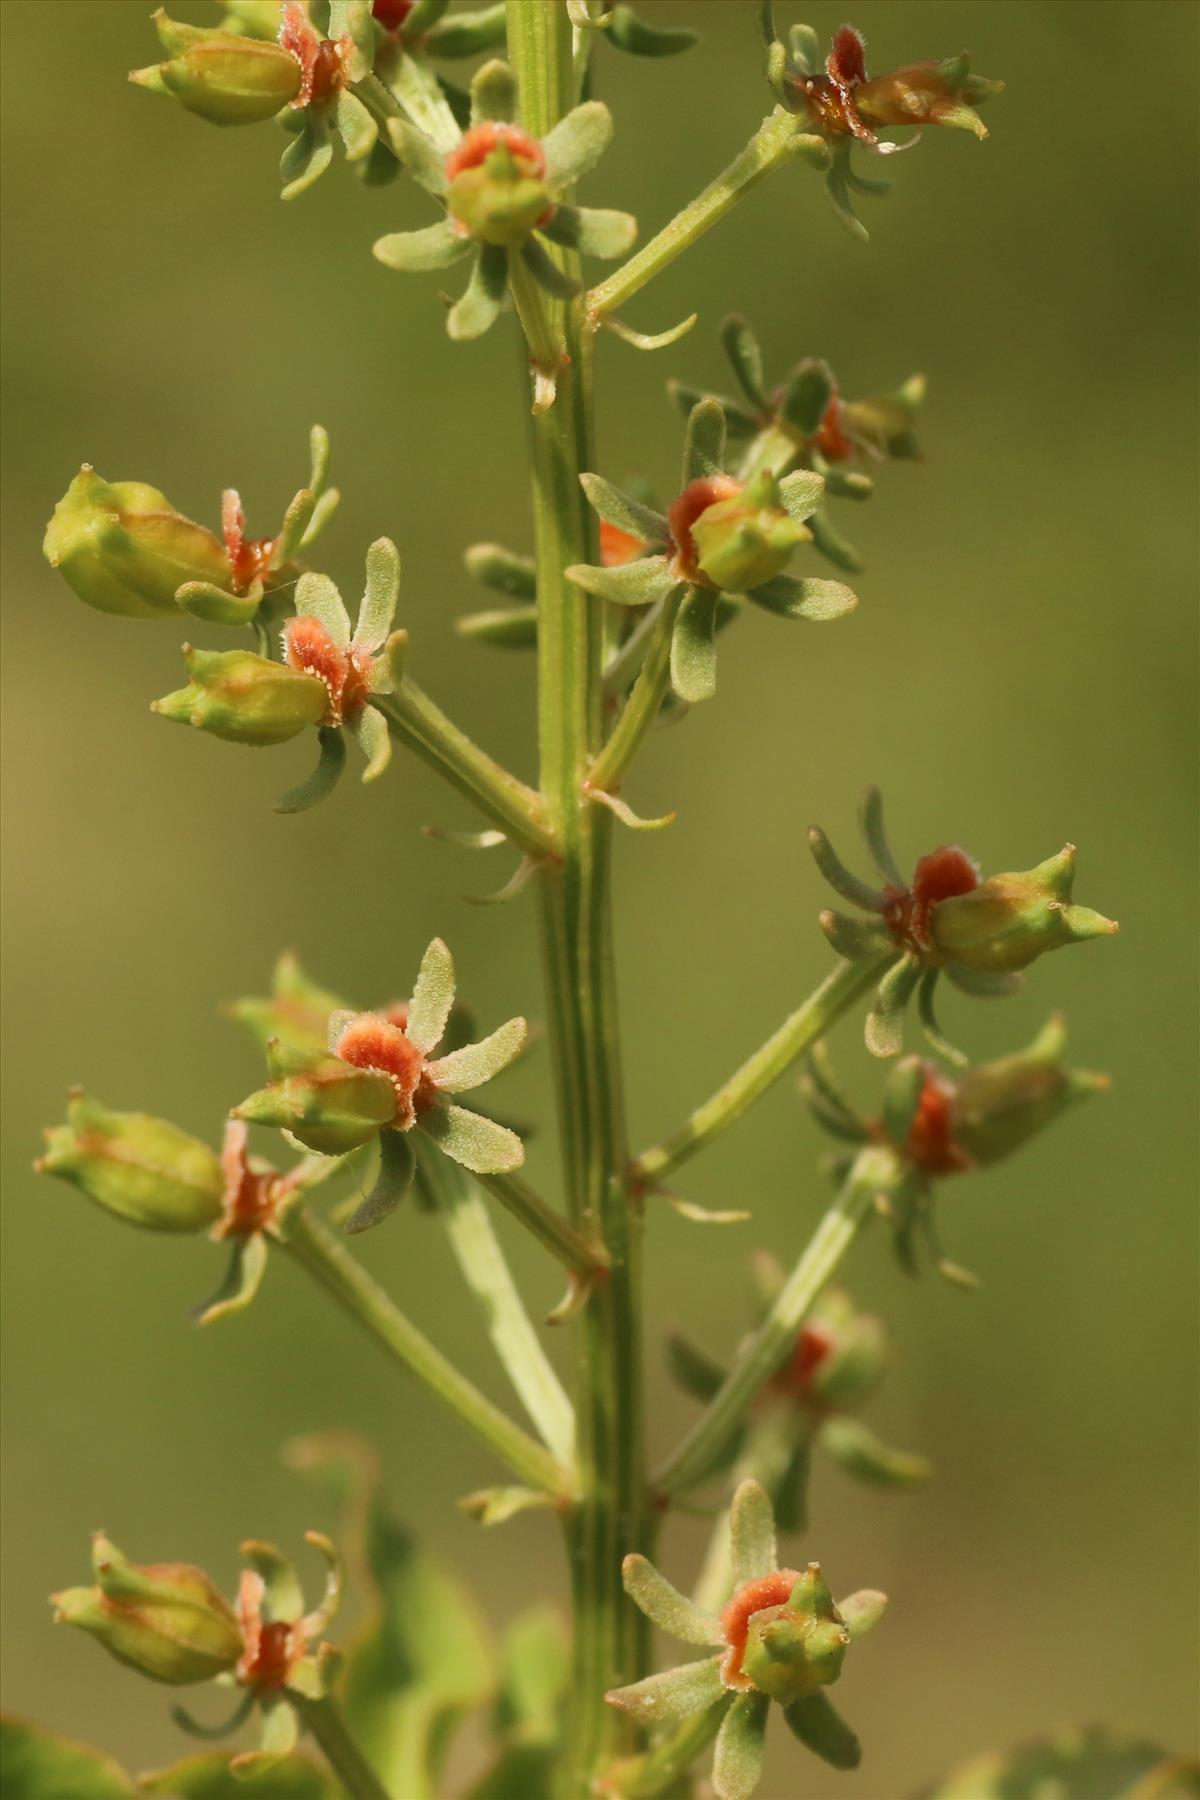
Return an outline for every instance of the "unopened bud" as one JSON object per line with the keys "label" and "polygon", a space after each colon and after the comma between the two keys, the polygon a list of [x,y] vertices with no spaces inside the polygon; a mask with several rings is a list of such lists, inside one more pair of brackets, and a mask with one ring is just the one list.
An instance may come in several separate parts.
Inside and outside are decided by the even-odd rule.
{"label": "unopened bud", "polygon": [[743,1672],[757,1688],[785,1706],[837,1681],[850,1638],[817,1565],[813,1564],[796,1579],[786,1602],[756,1611],[749,1620],[742,1662]]}
{"label": "unopened bud", "polygon": [[451,215],[468,235],[490,244],[512,246],[524,243],[537,225],[554,210],[545,178],[545,157],[539,142],[517,127],[487,121],[473,127],[446,160],[447,204]]}
{"label": "unopened bud", "polygon": [[987,1166],[1009,1155],[1079,1100],[1108,1088],[1108,1079],[1101,1074],[1067,1069],[1062,1060],[1066,1033],[1061,1017],[1055,1015],[1027,1050],[967,1069],[957,1080],[953,1104],[955,1141],[974,1164]]}
{"label": "unopened bud", "polygon": [[248,651],[210,652],[187,646],[184,652],[190,678],[189,684],[153,703],[152,710],[173,721],[190,725],[229,741],[259,746],[281,743],[320,723],[327,711],[330,698],[324,681]]}
{"label": "unopened bud", "polygon": [[365,1144],[393,1122],[399,1104],[396,1090],[389,1077],[370,1069],[353,1067],[333,1055],[308,1058],[295,1057],[289,1060],[298,1065],[236,1107],[232,1116],[246,1121],[286,1129],[309,1148],[326,1155],[339,1155]]}
{"label": "unopened bud", "polygon": [[223,546],[213,534],[175,511],[161,492],[142,482],[107,483],[85,464],[55,509],[43,541],[43,553],[82,601],[104,612],[132,617],[179,617],[175,591],[185,582],[202,581],[232,592],[232,574]]}
{"label": "unopened bud", "polygon": [[67,1123],[46,1132],[48,1148],[35,1167],[70,1182],[107,1211],[137,1226],[160,1231],[198,1231],[212,1224],[219,1215],[224,1183],[219,1157],[208,1146],[165,1121],[144,1114],[112,1112],[78,1090],[70,1097]]}
{"label": "unopened bud", "polygon": [[968,58],[965,54],[940,61],[924,61],[904,66],[853,88],[854,106],[860,118],[871,126],[932,124],[968,129],[982,139],[988,133],[973,106],[1003,91],[1005,83],[971,75]]}
{"label": "unopened bud", "polygon": [[766,471],[744,488],[709,505],[690,526],[700,572],[711,584],[726,591],[741,592],[761,585],[783,570],[797,545],[811,537],[806,527],[790,517],[783,505],[776,479]]}
{"label": "unopened bud", "polygon": [[98,1586],[67,1589],[52,1597],[57,1621],[75,1625],[95,1635],[114,1657],[154,1680],[177,1686],[206,1681],[235,1668],[242,1649],[242,1635],[235,1613],[202,1570],[185,1564],[132,1565],[101,1532],[94,1540],[93,1563]]}
{"label": "unopened bud", "polygon": [[1070,902],[1075,870],[1075,848],[1069,844],[1063,851],[1027,872],[997,874],[962,894],[943,899],[931,910],[930,929],[936,950],[944,960],[989,973],[1020,971],[1048,950],[1116,932],[1119,925],[1091,909]]}
{"label": "unopened bud", "polygon": [[154,18],[158,33],[169,60],[130,72],[131,82],[175,98],[187,110],[218,125],[254,124],[272,118],[299,95],[305,75],[299,58],[278,42],[174,22],[161,8]]}

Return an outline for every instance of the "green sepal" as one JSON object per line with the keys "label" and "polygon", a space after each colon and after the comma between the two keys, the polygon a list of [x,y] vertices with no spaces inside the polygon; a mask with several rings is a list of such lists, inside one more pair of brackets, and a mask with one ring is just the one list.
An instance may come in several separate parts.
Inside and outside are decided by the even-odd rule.
{"label": "green sepal", "polygon": [[883,1085],[882,1119],[889,1142],[902,1149],[907,1143],[922,1095],[926,1077],[925,1065],[919,1056],[911,1055],[901,1059],[889,1070]]}
{"label": "green sepal", "polygon": [[760,1482],[749,1478],[739,1485],[733,1497],[729,1518],[734,1587],[739,1587],[759,1579],[775,1570],[777,1563],[775,1524],[770,1499]]}
{"label": "green sepal", "polygon": [[455,231],[449,220],[445,219],[435,224],[419,230],[387,234],[374,242],[372,253],[378,261],[390,269],[402,272],[424,273],[449,267],[472,253],[474,246],[470,237]]}
{"label": "green sepal", "polygon": [[536,563],[532,557],[524,556],[495,543],[478,543],[469,547],[463,555],[468,573],[482,585],[520,600],[533,601],[536,597]]}
{"label": "green sepal", "polygon": [[881,790],[875,786],[869,786],[865,792],[859,810],[860,828],[872,861],[878,873],[888,885],[904,890],[907,884],[899,869],[887,838]]}
{"label": "green sepal", "polygon": [[273,574],[287,564],[309,537],[309,533],[316,510],[319,496],[313,488],[303,488],[296,493],[288,506],[272,547],[268,566]]}
{"label": "green sepal", "polygon": [[350,728],[366,760],[361,779],[364,784],[372,782],[382,775],[389,765],[392,757],[392,743],[388,722],[378,709],[368,704],[363,709]]}
{"label": "green sepal", "polygon": [[682,465],[682,485],[686,487],[695,480],[723,474],[725,442],[725,417],[719,402],[712,398],[704,398],[691,410],[687,424]]}
{"label": "green sepal", "polygon": [[613,122],[608,107],[598,101],[587,101],[566,114],[542,141],[548,179],[556,188],[567,189],[594,168],[612,140]]}
{"label": "green sepal", "polygon": [[869,232],[853,212],[849,197],[849,150],[840,145],[832,154],[825,176],[825,191],[836,215],[843,226],[856,241],[864,243],[869,241]]}
{"label": "green sepal", "polygon": [[415,125],[406,119],[390,118],[387,124],[387,132],[394,152],[410,177],[427,192],[441,200],[448,190],[444,159],[431,139]]}
{"label": "green sepal", "polygon": [[637,221],[633,215],[619,210],[587,208],[559,205],[551,218],[539,228],[543,235],[554,242],[602,260],[611,260],[625,255],[631,248],[637,236]]}
{"label": "green sepal", "polygon": [[235,595],[209,582],[199,581],[183,583],[176,591],[175,601],[183,611],[205,622],[235,627],[247,625],[253,620],[262,602],[264,590],[261,580],[256,579],[244,595]]}
{"label": "green sepal", "polygon": [[883,921],[857,919],[827,908],[817,916],[820,928],[837,954],[850,961],[866,960],[884,954],[895,945]]}
{"label": "green sepal", "polygon": [[642,1613],[668,1635],[688,1644],[702,1646],[722,1645],[724,1638],[721,1620],[715,1615],[703,1611],[665,1579],[646,1557],[635,1553],[625,1557],[622,1566],[622,1578],[625,1591]]}
{"label": "green sepal", "polygon": [[351,620],[339,591],[329,576],[308,570],[300,576],[297,582],[295,596],[295,609],[298,616],[314,618],[322,625],[338,649],[344,651],[350,648],[352,632]]}
{"label": "green sepal", "polygon": [[784,1717],[794,1736],[814,1754],[836,1769],[849,1770],[858,1767],[862,1755],[860,1742],[823,1693],[814,1693],[792,1703],[784,1709]]}
{"label": "green sepal", "polygon": [[295,1566],[274,1545],[260,1540],[246,1540],[241,1547],[242,1554],[264,1583],[263,1615],[266,1620],[296,1620],[304,1611],[304,1596]]}
{"label": "green sepal", "polygon": [[834,529],[823,511],[817,511],[807,521],[816,549],[836,566],[850,573],[860,572],[865,567],[860,553]]}
{"label": "green sepal", "polygon": [[281,199],[290,200],[309,190],[329,166],[333,156],[327,121],[315,107],[304,108],[302,129],[283,152],[279,167],[282,184]]}
{"label": "green sepal", "polygon": [[821,43],[817,33],[813,27],[798,23],[792,25],[789,32],[789,40],[792,57],[801,72],[808,75],[822,74],[824,62]]}
{"label": "green sepal", "polygon": [[455,341],[470,341],[483,335],[495,321],[503,307],[508,277],[508,253],[502,246],[483,244],[478,246],[478,251],[467,288],[447,315],[447,333]]}
{"label": "green sepal", "polygon": [[778,484],[779,496],[788,515],[796,522],[803,523],[810,519],[821,503],[827,484],[826,478],[814,470],[800,469],[782,477]]}
{"label": "green sepal", "polygon": [[527,1021],[521,1017],[514,1017],[480,1041],[467,1044],[430,1063],[426,1071],[440,1091],[450,1093],[469,1091],[480,1086],[494,1078],[511,1064],[524,1048],[528,1034]]}
{"label": "green sepal", "polygon": [[321,727],[318,732],[319,754],[317,763],[311,774],[302,782],[280,795],[273,803],[273,810],[282,814],[292,814],[307,810],[326,799],[337,785],[345,768],[346,748],[342,731],[335,727]]}
{"label": "green sepal", "polygon": [[718,1800],[750,1800],[762,1775],[767,1721],[770,1702],[765,1694],[749,1692],[737,1695],[722,1721],[715,1745],[712,1778],[713,1789]]}
{"label": "green sepal", "polygon": [[[476,10],[462,10],[445,19],[441,19],[426,32],[424,44],[426,54],[433,57],[451,59],[466,58],[503,45],[506,37],[506,8],[503,0]],[[409,26],[416,12],[415,8],[409,16]]]}
{"label": "green sepal", "polygon": [[380,1133],[380,1165],[375,1185],[346,1221],[344,1229],[348,1235],[355,1235],[378,1226],[402,1202],[411,1187],[415,1171],[415,1157],[408,1134],[393,1130]]}
{"label": "green sepal", "polygon": [[286,952],[279,956],[273,968],[270,999],[249,998],[232,1001],[224,1010],[246,1028],[263,1049],[270,1040],[289,1043],[303,1053],[323,1053],[327,1043],[328,1018],[331,1012],[344,1006],[342,998],[312,981],[303,971],[294,953]]}
{"label": "green sepal", "polygon": [[490,1119],[455,1105],[431,1106],[419,1116],[419,1128],[433,1140],[444,1153],[473,1173],[496,1174],[513,1172],[524,1163],[524,1147],[516,1133]]}
{"label": "green sepal", "polygon": [[517,105],[517,84],[514,72],[508,63],[500,59],[492,59],[480,66],[471,80],[470,88],[471,124],[494,122],[510,123],[515,116]]}
{"label": "green sepal", "polygon": [[832,372],[825,361],[813,358],[802,361],[792,372],[785,386],[779,408],[784,419],[804,438],[811,438],[817,433],[836,389]]}
{"label": "green sepal", "polygon": [[753,437],[762,427],[761,419],[739,402],[724,394],[712,395],[676,379],[670,379],[667,384],[668,395],[686,420],[695,406],[706,399],[712,399],[720,406],[726,418],[727,435],[738,438]]}
{"label": "green sepal", "polygon": [[600,518],[650,544],[663,545],[669,543],[669,531],[666,518],[656,510],[643,504],[596,474],[584,473],[578,478],[590,505]]}
{"label": "green sepal", "polygon": [[719,1390],[728,1374],[726,1368],[709,1357],[708,1353],[675,1330],[666,1337],[664,1349],[669,1372],[678,1386],[693,1398],[705,1403],[711,1400]]}
{"label": "green sepal", "polygon": [[206,1325],[245,1309],[251,1304],[260,1289],[268,1258],[267,1242],[260,1231],[234,1240],[230,1262],[226,1275],[215,1292],[197,1308],[194,1316],[195,1324]]}
{"label": "green sepal", "polygon": [[343,89],[337,96],[334,112],[335,123],[349,163],[358,163],[369,156],[378,140],[378,125],[364,103],[350,89]]}
{"label": "green sepal", "polygon": [[869,1429],[856,1419],[840,1416],[825,1420],[820,1430],[821,1447],[848,1473],[861,1480],[881,1487],[904,1488],[920,1484],[930,1479],[932,1468],[927,1458],[885,1446]]}
{"label": "green sepal", "polygon": [[842,583],[821,578],[796,579],[778,574],[768,581],[746,591],[746,597],[767,611],[792,619],[802,619],[812,622],[827,622],[843,617],[858,606],[858,597]]}
{"label": "green sepal", "polygon": [[317,1057],[303,1056],[303,1067],[281,1076],[243,1101],[230,1116],[287,1130],[307,1147],[325,1155],[339,1155],[371,1142],[394,1118],[397,1094],[388,1078],[371,1071],[356,1069],[331,1057]]}
{"label": "green sepal", "polygon": [[918,1016],[926,1039],[938,1055],[954,1066],[965,1068],[970,1060],[966,1054],[946,1038],[939,1025],[934,1008],[934,997],[941,972],[936,967],[925,970],[917,992]]}
{"label": "green sepal", "polygon": [[95,1800],[133,1800],[136,1791],[131,1777],[106,1753],[61,1737],[34,1722],[14,1717],[0,1718],[0,1790],[8,1800]]}
{"label": "green sepal", "polygon": [[860,1589],[837,1602],[837,1610],[851,1637],[852,1641],[856,1642],[876,1627],[888,1607],[888,1596],[880,1590]]}
{"label": "green sepal", "polygon": [[745,396],[757,414],[770,413],[771,407],[765,391],[762,354],[758,340],[748,321],[740,315],[733,314],[726,317],[720,328],[719,340]]}
{"label": "green sepal", "polygon": [[884,893],[861,880],[845,867],[835,853],[827,836],[821,828],[814,826],[809,828],[807,835],[808,844],[821,874],[828,884],[842,897],[863,910],[881,914],[884,906]]}
{"label": "green sepal", "polygon": [[721,1657],[712,1657],[686,1664],[651,1675],[635,1683],[609,1691],[605,1696],[607,1703],[637,1719],[653,1723],[682,1719],[703,1711],[724,1697],[725,1690],[720,1679]]}
{"label": "green sepal", "polygon": [[897,1055],[903,1046],[903,1025],[905,1009],[922,976],[922,966],[919,959],[911,954],[900,958],[883,976],[876,991],[875,1002],[865,1024],[865,1040],[867,1047],[873,1055],[883,1058]]}
{"label": "green sepal", "polygon": [[619,566],[572,565],[564,571],[568,579],[597,598],[625,606],[643,606],[658,603],[673,595],[682,584],[665,555],[644,557]]}
{"label": "green sepal", "polygon": [[496,648],[525,650],[536,648],[538,640],[538,609],[535,603],[508,608],[488,610],[459,616],[454,622],[454,629],[460,635]]}
{"label": "green sepal", "polygon": [[607,19],[607,39],[614,47],[631,55],[650,57],[664,57],[682,53],[701,42],[700,34],[682,26],[654,26],[641,19],[630,5],[622,3],[613,8]]}
{"label": "green sepal", "polygon": [[434,938],[425,950],[412,991],[405,1030],[410,1042],[424,1054],[429,1054],[440,1042],[445,1034],[456,993],[456,978],[452,954],[442,938]]}
{"label": "green sepal", "polygon": [[715,627],[718,593],[716,589],[707,586],[689,588],[682,601],[673,627],[670,648],[670,675],[672,691],[686,704],[697,704],[712,698],[716,690],[716,658]]}

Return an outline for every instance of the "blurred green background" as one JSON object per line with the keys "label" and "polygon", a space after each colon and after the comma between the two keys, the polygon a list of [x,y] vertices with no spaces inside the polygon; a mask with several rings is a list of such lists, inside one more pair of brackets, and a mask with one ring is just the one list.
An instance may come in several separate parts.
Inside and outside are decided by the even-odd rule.
{"label": "blurred green background", "polygon": [[[839,1781],[776,1739],[763,1789],[769,1800],[896,1799],[966,1754],[1074,1719],[1119,1722],[1184,1748],[1195,1735],[1194,693],[1194,9],[1157,0],[866,0],[855,7],[874,69],[967,47],[1010,91],[987,109],[990,141],[930,131],[869,217],[869,247],[844,236],[808,169],[779,174],[628,309],[649,330],[700,310],[693,335],[654,358],[599,344],[601,467],[671,487],[680,443],[665,378],[727,386],[714,332],[733,307],[756,321],[775,372],[805,353],[829,357],[851,396],[927,371],[926,464],[883,470],[872,504],[836,514],[870,559],[854,619],[821,632],[752,616],[722,643],[720,701],[656,738],[629,793],[641,811],[680,810],[669,834],[619,842],[619,969],[633,1140],[646,1143],[706,1093],[830,966],[813,914],[825,899],[801,834],[817,818],[848,851],[859,790],[881,781],[902,859],[957,839],[995,871],[1080,844],[1080,898],[1123,920],[1123,936],[1038,965],[1025,996],[1000,1009],[947,1000],[945,1023],[979,1055],[1023,1043],[1052,1006],[1067,1010],[1077,1060],[1113,1071],[1115,1088],[1005,1168],[946,1189],[941,1217],[950,1252],[985,1278],[978,1297],[899,1276],[880,1232],[855,1257],[852,1287],[891,1321],[901,1354],[871,1423],[936,1460],[937,1481],[912,1498],[874,1496],[821,1468],[810,1540],[837,1589],[878,1583],[894,1596],[892,1621],[854,1660],[839,1696],[867,1743],[862,1770]],[[88,1530],[102,1524],[135,1556],[186,1556],[231,1581],[243,1534],[295,1544],[315,1509],[277,1458],[291,1433],[345,1425],[378,1441],[396,1504],[466,1575],[495,1619],[561,1579],[557,1544],[536,1521],[485,1537],[452,1504],[493,1467],[277,1256],[253,1314],[200,1335],[185,1314],[216,1283],[217,1249],[124,1230],[28,1166],[71,1081],[211,1136],[261,1067],[217,1002],[261,990],[281,946],[361,1004],[403,992],[429,935],[445,933],[483,1021],[541,1008],[532,905],[480,911],[460,903],[507,874],[420,836],[421,823],[470,824],[467,809],[403,756],[373,791],[348,780],[331,805],[285,820],[268,801],[307,769],[308,745],[254,754],[164,726],[146,702],[178,683],[180,629],[104,618],[79,605],[39,558],[43,522],[80,462],[162,486],[183,511],[215,523],[222,485],[238,483],[254,531],[268,531],[305,473],[308,424],[328,426],[344,502],[320,560],[354,594],[370,537],[399,539],[416,676],[494,751],[530,771],[532,680],[525,664],[455,640],[453,615],[481,603],[459,565],[464,543],[493,536],[526,548],[525,447],[511,327],[464,349],[445,341],[435,279],[397,278],[371,261],[372,238],[429,217],[414,190],[365,191],[339,166],[295,205],[278,203],[272,128],[220,133],[123,83],[156,49],[141,0],[5,0],[7,795],[8,1124],[5,1136],[7,1703],[147,1767],[182,1751],[162,1696],[50,1621],[45,1594],[85,1576]],[[663,65],[597,55],[619,134],[587,197],[636,210],[646,236],[731,156],[765,110],[750,0],[679,1],[647,13],[704,27],[703,50]],[[742,1330],[745,1255],[759,1242],[792,1256],[822,1206],[818,1137],[786,1083],[682,1183],[697,1201],[754,1208],[754,1225],[710,1232],[655,1212],[649,1236],[651,1318],[684,1323],[720,1353]],[[409,1211],[362,1246],[369,1264],[491,1392],[505,1393],[435,1226]],[[513,1111],[545,1115],[549,1076],[544,1048],[504,1093]],[[653,1441],[663,1448],[691,1415],[653,1367]],[[879,1083],[849,1026],[834,1047],[867,1105]],[[545,1259],[515,1243],[512,1254],[539,1308],[557,1296]],[[686,1581],[703,1533],[685,1522],[669,1541],[668,1569]],[[826,36],[844,9],[820,0],[803,14]],[[556,1179],[548,1131],[533,1160],[548,1187]]]}

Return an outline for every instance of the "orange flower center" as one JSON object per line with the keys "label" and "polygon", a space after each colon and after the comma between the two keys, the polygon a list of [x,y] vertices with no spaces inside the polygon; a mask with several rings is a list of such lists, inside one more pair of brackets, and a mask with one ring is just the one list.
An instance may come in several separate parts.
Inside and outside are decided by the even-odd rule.
{"label": "orange flower center", "polygon": [[362,711],[369,694],[371,657],[366,651],[352,647],[346,651],[340,650],[320,620],[307,616],[299,616],[290,620],[285,628],[283,642],[288,665],[297,671],[314,676],[323,682],[329,695],[329,708],[322,723],[335,726],[354,721]]}
{"label": "orange flower center", "polygon": [[675,550],[674,569],[681,579],[710,586],[699,569],[699,553],[692,535],[692,526],[711,505],[740,493],[743,485],[727,476],[717,475],[696,479],[688,485],[668,509],[668,525]]}
{"label": "orange flower center", "polygon": [[927,1072],[921,1096],[904,1151],[910,1161],[931,1175],[945,1175],[963,1170],[969,1166],[969,1159],[953,1140],[953,1089],[930,1068]]}
{"label": "orange flower center", "polygon": [[616,526],[607,520],[600,520],[599,539],[601,563],[607,568],[626,564],[642,556],[647,548],[646,542],[635,535]]}
{"label": "orange flower center", "polygon": [[484,122],[469,129],[458,146],[446,157],[445,174],[450,182],[463,171],[481,166],[492,152],[503,144],[524,167],[524,172],[538,179],[544,176],[546,167],[544,152],[540,143],[518,127],[506,123]]}
{"label": "orange flower center", "polygon": [[293,109],[300,109],[312,104],[327,101],[345,85],[346,75],[343,58],[349,39],[327,40],[320,38],[301,5],[294,1],[285,6],[278,41],[300,64],[302,75],[301,87],[290,104]]}
{"label": "orange flower center", "polygon": [[249,589],[255,580],[265,574],[275,545],[274,538],[246,539],[244,531],[244,514],[237,490],[229,489],[223,493],[222,510],[222,537],[235,592],[241,595]]}
{"label": "orange flower center", "polygon": [[402,1130],[410,1129],[418,1111],[432,1102],[436,1091],[426,1072],[426,1057],[409,1039],[402,1027],[379,1015],[363,1014],[351,1021],[340,1036],[335,1053],[340,1060],[352,1066],[385,1076],[393,1085],[397,1098],[396,1112],[392,1121],[393,1127]]}
{"label": "orange flower center", "polygon": [[784,1604],[801,1576],[797,1570],[781,1569],[744,1585],[734,1594],[723,1610],[721,1620],[728,1648],[721,1669],[721,1678],[725,1687],[741,1691],[753,1690],[754,1685],[742,1668],[751,1617],[767,1608]]}
{"label": "orange flower center", "polygon": [[940,901],[970,892],[979,885],[979,869],[974,860],[958,846],[944,846],[918,860],[910,889],[905,890],[889,887],[885,890],[884,919],[900,947],[928,957],[934,949],[931,924],[933,910]]}
{"label": "orange flower center", "polygon": [[833,1335],[817,1324],[805,1324],[797,1335],[790,1359],[773,1379],[771,1386],[808,1405],[815,1403],[812,1388],[813,1378],[834,1347]]}

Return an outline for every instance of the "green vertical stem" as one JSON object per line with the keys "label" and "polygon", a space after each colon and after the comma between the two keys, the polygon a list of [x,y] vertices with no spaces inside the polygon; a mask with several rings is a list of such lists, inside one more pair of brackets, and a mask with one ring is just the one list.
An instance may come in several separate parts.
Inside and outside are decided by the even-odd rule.
{"label": "green vertical stem", "polygon": [[[602,1695],[643,1673],[644,1635],[620,1585],[621,1558],[641,1544],[645,1518],[638,1260],[640,1220],[616,1180],[627,1156],[618,1057],[609,896],[611,817],[583,799],[583,786],[601,735],[602,610],[563,577],[567,565],[596,561],[593,522],[577,477],[591,466],[591,348],[580,328],[580,304],[547,300],[547,310],[566,351],[553,406],[530,417],[539,619],[539,745],[542,795],[560,856],[539,870],[540,910],[565,1178],[570,1213],[578,1230],[603,1242],[612,1266],[588,1302],[579,1322],[579,1380],[576,1406],[581,1498],[569,1526],[575,1638],[568,1746],[561,1791],[573,1797],[591,1794],[593,1779],[616,1745],[622,1727]],[[520,84],[523,126],[543,137],[574,103],[570,22],[562,0],[508,0],[509,54]],[[576,273],[576,258],[556,251],[568,273]]]}
{"label": "green vertical stem", "polygon": [[382,1784],[352,1738],[337,1703],[329,1697],[314,1701],[289,1692],[288,1701],[297,1711],[305,1729],[317,1742],[349,1800],[389,1800],[387,1789]]}

